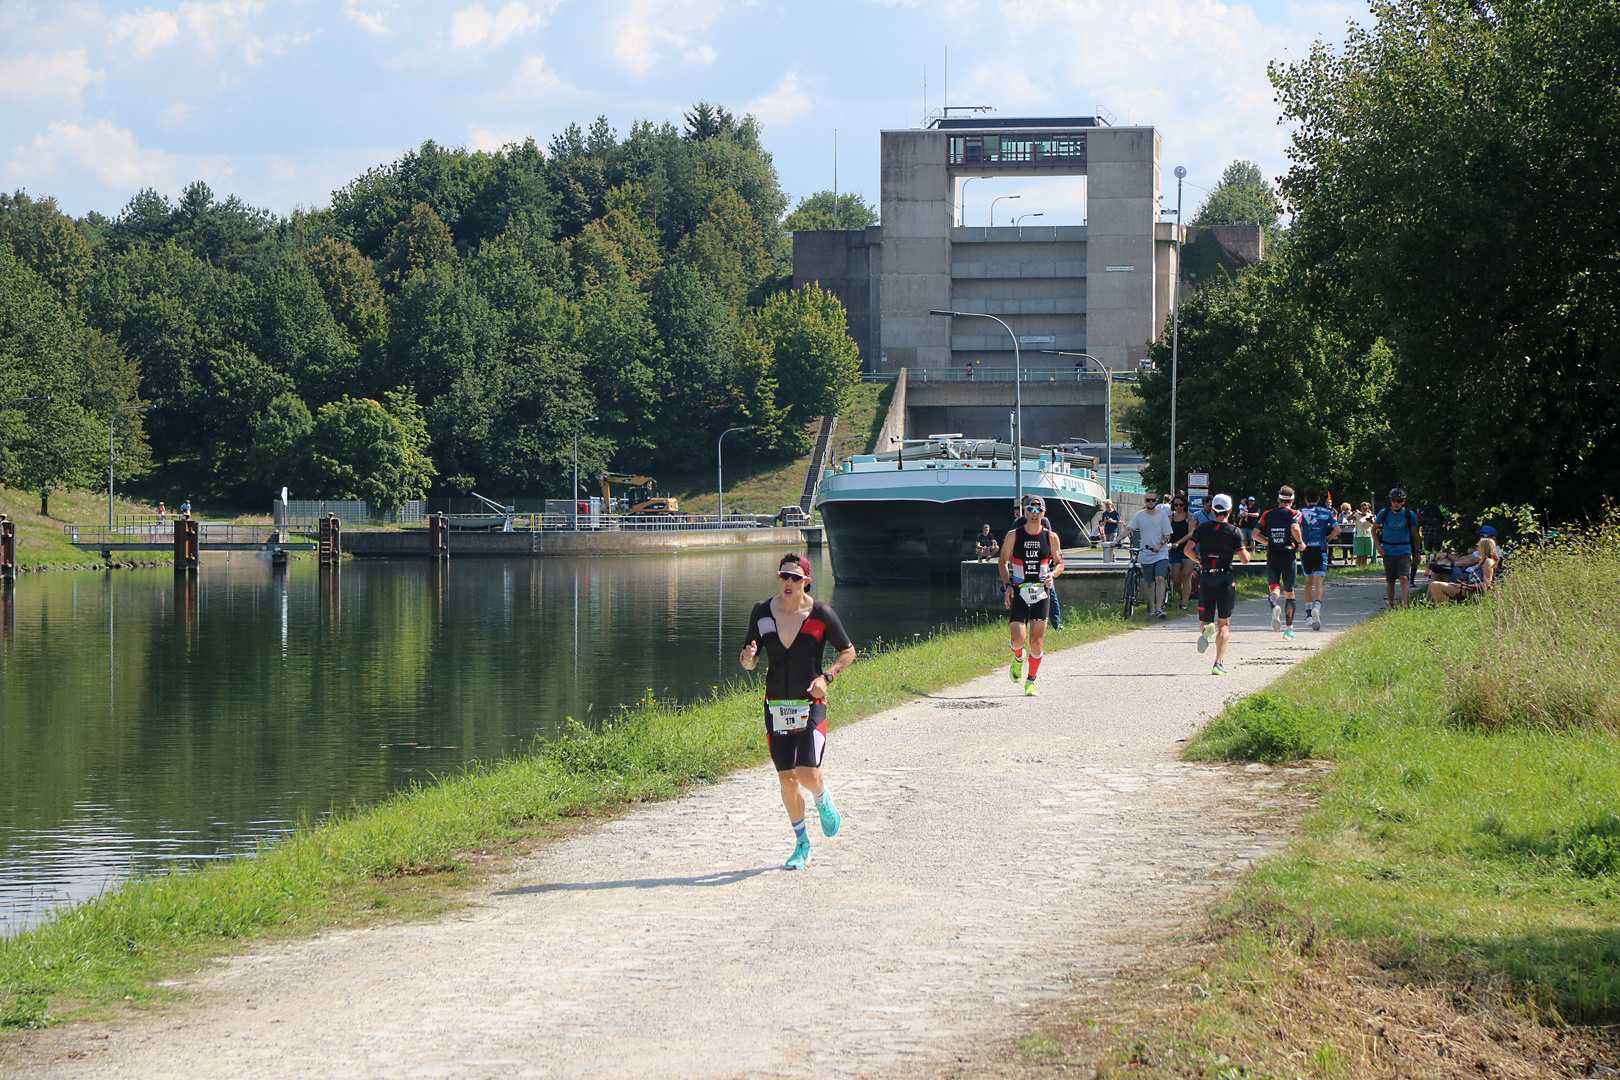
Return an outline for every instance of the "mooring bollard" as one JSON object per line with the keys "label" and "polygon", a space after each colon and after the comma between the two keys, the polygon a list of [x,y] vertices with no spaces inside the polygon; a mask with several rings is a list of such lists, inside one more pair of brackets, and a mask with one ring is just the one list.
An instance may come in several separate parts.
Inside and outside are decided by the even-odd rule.
{"label": "mooring bollard", "polygon": [[428,522],[428,556],[433,559],[443,559],[448,557],[448,519],[446,513],[441,513],[429,515]]}
{"label": "mooring bollard", "polygon": [[16,581],[18,573],[16,557],[16,523],[5,516],[0,514],[0,582],[10,583]]}
{"label": "mooring bollard", "polygon": [[339,565],[341,558],[341,520],[334,514],[329,513],[325,518],[320,519],[318,526],[318,536],[319,564],[323,567]]}
{"label": "mooring bollard", "polygon": [[174,526],[173,553],[175,572],[195,571],[199,564],[199,524],[188,516],[176,520]]}

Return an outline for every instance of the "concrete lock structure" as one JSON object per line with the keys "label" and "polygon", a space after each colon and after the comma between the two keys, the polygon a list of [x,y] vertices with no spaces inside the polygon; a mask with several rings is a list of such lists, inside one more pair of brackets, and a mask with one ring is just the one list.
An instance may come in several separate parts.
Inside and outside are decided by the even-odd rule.
{"label": "concrete lock structure", "polygon": [[[972,437],[1005,437],[1013,400],[1011,340],[1003,329],[987,319],[931,317],[931,309],[996,315],[1021,338],[1025,445],[1106,438],[1105,385],[1094,364],[1087,378],[1072,357],[1042,356],[1039,349],[1089,353],[1112,371],[1138,371],[1154,340],[1167,336],[1176,267],[1176,224],[1161,223],[1161,139],[1153,127],[1115,127],[1096,117],[1002,119],[982,117],[936,119],[929,127],[881,131],[881,224],[862,230],[797,231],[794,235],[794,286],[816,281],[842,299],[867,372],[883,375],[909,369],[904,438],[949,431]],[[964,180],[991,176],[1002,178],[1086,176],[1087,210],[1085,224],[1048,226],[963,226]],[[1225,231],[1219,241],[1234,263],[1245,264],[1260,257],[1258,226]]]}

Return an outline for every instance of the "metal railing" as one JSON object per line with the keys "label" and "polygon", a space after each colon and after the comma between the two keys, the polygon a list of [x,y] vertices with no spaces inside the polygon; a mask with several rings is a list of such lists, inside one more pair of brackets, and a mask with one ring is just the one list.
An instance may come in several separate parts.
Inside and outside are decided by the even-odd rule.
{"label": "metal railing", "polygon": [[[777,526],[773,515],[737,514],[727,513],[722,522],[713,515],[680,514],[670,515],[626,515],[599,513],[577,515],[577,531],[670,532],[707,531],[783,527],[815,527],[821,524],[819,514],[812,514],[810,520]],[[452,516],[451,532],[469,531],[558,532],[575,531],[576,516],[566,513],[530,513],[509,515],[480,515],[458,514]],[[477,520],[477,524],[467,525],[468,520]]]}
{"label": "metal railing", "polygon": [[[102,525],[68,524],[61,527],[69,543],[82,546],[134,543],[168,545],[174,542],[174,518],[168,517],[161,522],[155,516],[119,519],[113,526]],[[220,521],[198,521],[198,544],[264,545],[279,541],[283,531],[274,526],[246,525]]]}
{"label": "metal railing", "polygon": [[332,513],[347,526],[410,524],[426,521],[427,500],[418,499],[409,501],[396,508],[387,510],[371,507],[366,500],[290,500],[285,506],[277,500],[272,506],[272,519],[276,524],[296,528],[315,528],[318,520]]}

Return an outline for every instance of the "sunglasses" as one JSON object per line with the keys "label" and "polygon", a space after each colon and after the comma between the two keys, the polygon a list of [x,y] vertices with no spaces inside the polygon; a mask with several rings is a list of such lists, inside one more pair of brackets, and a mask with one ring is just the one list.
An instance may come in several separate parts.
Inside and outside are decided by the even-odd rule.
{"label": "sunglasses", "polygon": [[1044,514],[1044,507],[1030,506],[1025,508],[1025,514]]}
{"label": "sunglasses", "polygon": [[805,575],[798,573],[786,571],[779,571],[777,576],[780,580],[787,581],[800,581],[805,580]]}
{"label": "sunglasses", "polygon": [[1183,502],[1178,501],[1171,504],[1173,508],[1185,508],[1187,504]]}

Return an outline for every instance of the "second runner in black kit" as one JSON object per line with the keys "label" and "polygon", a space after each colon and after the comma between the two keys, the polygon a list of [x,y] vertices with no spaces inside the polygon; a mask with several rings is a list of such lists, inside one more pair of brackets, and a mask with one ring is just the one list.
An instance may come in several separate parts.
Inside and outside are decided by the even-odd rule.
{"label": "second runner in black kit", "polygon": [[[796,847],[784,867],[797,870],[803,867],[811,849],[804,823],[805,805],[801,787],[813,794],[823,833],[830,838],[838,832],[842,820],[827,789],[820,767],[827,737],[827,687],[855,660],[856,650],[832,608],[809,595],[810,567],[808,560],[791,553],[782,557],[778,569],[779,594],[754,604],[740,664],[752,671],[762,650],[767,657],[765,720],[770,755],[778,774],[783,803],[796,837]],[[838,652],[833,664],[823,669],[824,650],[830,645]]]}
{"label": "second runner in black kit", "polygon": [[[1042,658],[1052,588],[1064,567],[1061,544],[1044,519],[1045,504],[1041,497],[1031,495],[1024,498],[1024,523],[1010,531],[1004,539],[998,564],[1009,615],[1010,643],[1014,661],[1008,672],[1015,683],[1022,681],[1026,696],[1037,694],[1036,680]],[[1026,640],[1028,647],[1026,680]]]}
{"label": "second runner in black kit", "polygon": [[1199,653],[1206,651],[1211,640],[1215,640],[1217,653],[1211,674],[1225,675],[1224,658],[1230,635],[1230,621],[1236,597],[1233,563],[1234,555],[1246,563],[1251,559],[1241,529],[1228,521],[1233,503],[1229,495],[1217,494],[1211,504],[1213,520],[1200,523],[1184,543],[1184,549],[1200,571],[1199,606],[1200,633],[1197,644]]}
{"label": "second runner in black kit", "polygon": [[1293,508],[1295,493],[1291,487],[1284,485],[1277,495],[1278,505],[1260,515],[1254,531],[1254,540],[1266,546],[1268,594],[1272,609],[1272,631],[1283,629],[1285,637],[1291,639],[1295,636],[1292,628],[1296,607],[1296,551],[1304,546],[1300,513]]}

